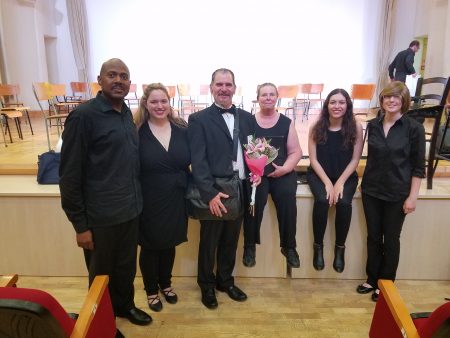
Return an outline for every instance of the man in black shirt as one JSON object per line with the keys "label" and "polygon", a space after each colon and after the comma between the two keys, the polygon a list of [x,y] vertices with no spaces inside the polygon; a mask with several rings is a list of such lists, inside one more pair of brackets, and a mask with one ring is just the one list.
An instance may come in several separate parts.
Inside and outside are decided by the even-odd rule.
{"label": "man in black shirt", "polygon": [[[414,63],[414,56],[416,52],[420,49],[420,42],[414,39],[410,44],[408,49],[403,51],[399,52],[393,61],[389,66],[388,71],[389,69],[389,76],[392,81],[396,80],[405,83],[407,75],[411,75],[416,78],[416,72],[413,65]],[[395,75],[393,74],[395,69]]]}
{"label": "man in black shirt", "polygon": [[102,89],[95,98],[79,106],[70,113],[65,125],[61,154],[60,177],[60,186],[62,207],[74,227],[78,246],[84,249],[85,259],[89,274],[89,285],[97,275],[109,275],[109,288],[114,312],[117,316],[125,317],[136,325],[150,325],[151,317],[135,307],[133,282],[136,272],[138,217],[142,209],[142,199],[139,181],[138,137],[131,113],[123,99],[128,94],[130,83],[128,67],[119,59],[110,59],[102,65],[98,81]]}

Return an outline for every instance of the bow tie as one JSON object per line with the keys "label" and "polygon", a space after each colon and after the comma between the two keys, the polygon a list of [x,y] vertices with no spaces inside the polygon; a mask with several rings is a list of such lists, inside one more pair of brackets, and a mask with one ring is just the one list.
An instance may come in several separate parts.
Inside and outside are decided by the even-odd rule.
{"label": "bow tie", "polygon": [[236,113],[236,109],[235,105],[232,105],[230,108],[226,109],[220,107],[216,105],[217,108],[220,114],[229,113],[235,115]]}

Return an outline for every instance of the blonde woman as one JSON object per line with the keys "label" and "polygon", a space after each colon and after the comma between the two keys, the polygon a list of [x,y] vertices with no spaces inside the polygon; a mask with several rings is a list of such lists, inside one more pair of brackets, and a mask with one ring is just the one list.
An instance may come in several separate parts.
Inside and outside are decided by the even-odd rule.
{"label": "blonde woman", "polygon": [[154,311],[161,311],[163,306],[157,292],[160,291],[168,303],[175,304],[178,299],[171,286],[171,275],[175,257],[175,248],[178,244],[187,241],[187,218],[184,199],[190,156],[187,138],[187,125],[185,121],[174,116],[173,110],[170,105],[170,98],[165,86],[160,83],[155,83],[147,86],[141,99],[140,104],[135,120],[139,133],[139,147],[141,172],[140,176],[143,198],[143,210],[140,220],[139,242],[141,249],[139,260],[149,307]]}

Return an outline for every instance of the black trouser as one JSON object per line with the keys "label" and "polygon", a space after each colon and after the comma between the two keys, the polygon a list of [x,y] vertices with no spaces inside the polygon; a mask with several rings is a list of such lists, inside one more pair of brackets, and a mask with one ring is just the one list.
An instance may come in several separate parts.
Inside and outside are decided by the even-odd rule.
{"label": "black trouser", "polygon": [[400,250],[400,235],[405,217],[403,210],[404,200],[394,202],[381,200],[363,193],[362,198],[366,221],[368,234],[367,241],[367,249],[368,255],[367,260],[366,271],[368,278],[366,282],[376,288],[378,279],[382,279],[395,280],[399,260]]}
{"label": "black trouser", "polygon": [[152,295],[157,294],[159,289],[163,290],[170,287],[173,267],[175,258],[175,247],[166,249],[154,250],[144,248],[141,246],[139,262],[144,284],[147,295]]}
{"label": "black trouser", "polygon": [[[201,225],[198,261],[198,284],[201,289],[213,288],[217,286],[224,287],[228,287],[234,285],[234,280],[232,273],[234,269],[237,245],[241,228],[242,218],[231,221],[200,221]],[[217,260],[216,274],[214,274],[214,266]]]}
{"label": "black trouser", "polygon": [[[314,243],[322,245],[327,224],[328,219],[329,203],[326,197],[326,192],[324,183],[321,180],[312,170],[308,170],[308,183],[311,191],[314,196],[313,217],[313,223]],[[343,195],[336,205],[335,226],[336,237],[335,244],[344,247],[350,226],[352,213],[352,200],[356,190],[358,182],[358,179],[356,175],[351,175],[344,184]],[[336,180],[332,180],[332,183],[335,184]]]}
{"label": "black trouser", "polygon": [[114,312],[116,314],[126,311],[134,307],[134,288],[133,284],[136,272],[137,241],[138,233],[138,217],[120,224],[108,226],[92,228],[94,247],[94,251],[84,250],[86,264],[89,274],[89,285],[91,285],[96,275],[109,275],[109,281],[108,285]]}
{"label": "black trouser", "polygon": [[405,83],[406,81],[407,74],[404,72],[400,72],[396,71],[395,74],[394,78],[397,82],[398,81]]}
{"label": "black trouser", "polygon": [[276,209],[277,215],[280,238],[280,246],[287,248],[296,248],[296,224],[297,218],[296,195],[297,185],[295,171],[277,178],[271,178],[265,176],[261,177],[261,182],[256,189],[255,208],[255,216],[253,217],[247,211],[244,217],[244,246],[253,246],[257,243],[260,244],[260,229],[263,217],[264,209],[268,198],[268,194],[270,193]]}

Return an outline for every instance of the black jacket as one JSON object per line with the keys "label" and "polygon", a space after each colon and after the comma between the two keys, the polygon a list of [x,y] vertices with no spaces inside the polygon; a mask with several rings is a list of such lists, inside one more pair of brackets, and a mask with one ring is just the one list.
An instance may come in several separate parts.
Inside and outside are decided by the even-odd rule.
{"label": "black jacket", "polygon": [[[228,177],[233,175],[233,141],[226,124],[217,106],[213,105],[203,110],[190,115],[188,127],[188,136],[191,152],[192,173],[197,184],[203,201],[208,202],[220,192],[213,186],[215,177]],[[254,117],[246,111],[239,109],[239,137],[241,146],[247,143],[247,136],[254,134]]]}
{"label": "black jacket", "polygon": [[95,98],[79,106],[69,114],[65,124],[61,154],[60,175],[60,186],[62,206],[68,218],[72,222],[77,234],[95,227],[119,224],[130,220],[140,214],[142,207],[142,199],[139,181],[139,163],[137,131],[129,109],[124,103],[121,112],[114,110],[108,100],[99,92]]}
{"label": "black jacket", "polygon": [[[405,82],[406,78],[406,75],[410,75],[416,73],[413,65],[414,63],[414,58],[415,52],[410,48],[406,49],[406,50],[399,52],[393,61],[389,66],[389,77],[396,80],[400,81]],[[395,70],[395,77],[394,74],[394,68]]]}

